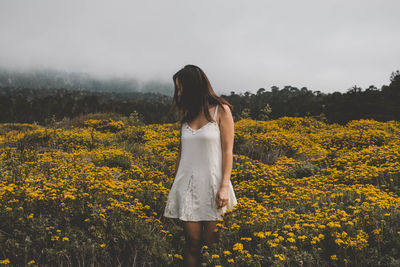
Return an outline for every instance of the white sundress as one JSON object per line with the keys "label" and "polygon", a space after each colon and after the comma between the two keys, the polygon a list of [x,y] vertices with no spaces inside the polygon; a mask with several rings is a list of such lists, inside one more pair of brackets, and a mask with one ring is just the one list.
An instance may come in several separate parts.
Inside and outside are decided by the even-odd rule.
{"label": "white sundress", "polygon": [[221,214],[225,213],[227,209],[231,210],[237,202],[231,181],[229,181],[228,194],[228,201],[227,205],[221,208],[217,209],[216,194],[222,181],[222,152],[219,126],[216,120],[218,105],[217,105],[214,112],[213,121],[209,122],[197,130],[193,130],[186,122],[182,124],[181,139],[181,156],[175,178],[169,193],[164,212],[164,217],[177,218],[183,221],[215,221],[223,218]]}

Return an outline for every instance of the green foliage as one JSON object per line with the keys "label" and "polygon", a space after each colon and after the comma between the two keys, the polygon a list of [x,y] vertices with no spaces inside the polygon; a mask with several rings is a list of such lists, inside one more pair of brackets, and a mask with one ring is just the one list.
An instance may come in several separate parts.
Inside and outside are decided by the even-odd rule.
{"label": "green foliage", "polygon": [[268,103],[263,109],[261,109],[259,116],[259,120],[266,121],[270,119],[270,114],[272,113],[272,109]]}

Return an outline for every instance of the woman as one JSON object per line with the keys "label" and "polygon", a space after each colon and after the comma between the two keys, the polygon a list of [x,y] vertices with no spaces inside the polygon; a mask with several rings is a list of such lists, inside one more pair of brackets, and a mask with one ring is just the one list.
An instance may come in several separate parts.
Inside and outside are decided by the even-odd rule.
{"label": "woman", "polygon": [[187,65],[173,76],[175,91],[173,102],[173,106],[177,106],[180,112],[180,144],[175,169],[175,178],[169,194],[164,213],[165,217],[181,219],[183,226],[186,243],[184,253],[184,260],[185,266],[197,266],[200,262],[200,250],[204,241],[206,245],[210,245],[218,241],[218,235],[214,230],[218,222],[227,209],[231,210],[237,202],[230,178],[232,169],[234,132],[234,123],[229,103],[216,95],[206,75],[199,67],[192,65]]}

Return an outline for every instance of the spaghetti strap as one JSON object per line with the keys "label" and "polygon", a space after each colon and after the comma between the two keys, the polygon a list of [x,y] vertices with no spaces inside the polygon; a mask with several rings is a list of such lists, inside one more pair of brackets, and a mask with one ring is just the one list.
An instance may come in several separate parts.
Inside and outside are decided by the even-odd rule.
{"label": "spaghetti strap", "polygon": [[218,105],[217,103],[216,107],[213,118],[214,122],[216,119],[218,107]]}

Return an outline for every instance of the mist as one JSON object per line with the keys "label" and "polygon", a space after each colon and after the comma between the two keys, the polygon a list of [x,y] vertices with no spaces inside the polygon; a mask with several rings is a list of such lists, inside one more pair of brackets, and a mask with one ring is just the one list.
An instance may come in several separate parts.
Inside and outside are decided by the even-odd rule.
{"label": "mist", "polygon": [[[204,70],[217,94],[227,94],[231,91],[240,92],[249,91],[254,92],[258,89],[289,85],[327,92],[339,91],[343,92],[354,85],[365,87],[372,85],[379,87],[389,82],[390,73],[399,68],[400,53],[399,48],[400,38],[397,27],[399,22],[398,13],[400,2],[394,0],[382,1],[261,1],[207,1],[196,2],[179,0],[165,1],[50,1],[2,1],[0,5],[0,67],[11,71],[26,72],[43,70],[82,73],[101,79],[116,79],[136,81],[140,85],[153,83],[172,89],[172,75],[186,64],[196,64]],[[141,86],[151,91],[152,86]]]}

